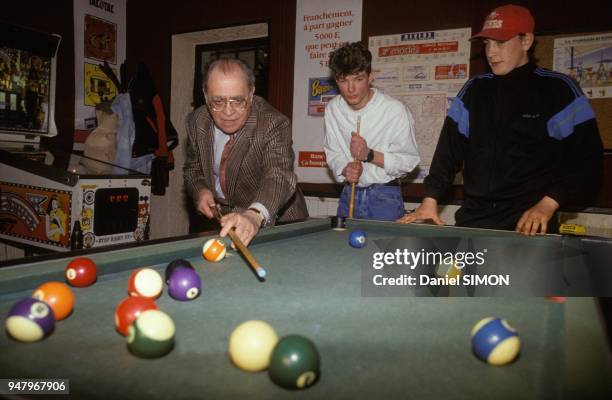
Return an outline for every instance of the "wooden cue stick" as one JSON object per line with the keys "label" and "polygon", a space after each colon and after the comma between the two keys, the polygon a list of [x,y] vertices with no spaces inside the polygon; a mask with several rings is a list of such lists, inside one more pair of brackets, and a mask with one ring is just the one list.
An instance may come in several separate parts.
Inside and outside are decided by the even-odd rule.
{"label": "wooden cue stick", "polygon": [[[265,279],[267,273],[265,269],[261,267],[252,254],[243,243],[238,236],[235,231],[235,227],[233,227],[228,233],[231,239],[246,259],[248,263],[250,268],[254,271],[259,278]],[[217,203],[214,208],[216,218],[220,223],[222,215],[219,206]]]}
{"label": "wooden cue stick", "polygon": [[[349,208],[349,218],[353,218],[354,204],[354,200],[356,187],[356,183],[354,182],[352,183],[351,184],[351,192]],[[358,116],[357,119],[356,128],[356,132],[358,136],[360,133],[360,122],[361,116]],[[358,160],[355,156],[354,161],[358,161]]]}

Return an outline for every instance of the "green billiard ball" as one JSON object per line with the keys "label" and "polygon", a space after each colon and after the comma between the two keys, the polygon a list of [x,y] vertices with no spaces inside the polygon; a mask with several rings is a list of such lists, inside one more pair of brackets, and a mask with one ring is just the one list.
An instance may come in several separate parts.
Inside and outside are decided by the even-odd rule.
{"label": "green billiard ball", "polygon": [[279,386],[290,389],[303,389],[309,387],[317,381],[320,373],[320,358],[318,350],[312,341],[300,335],[290,335],[281,339],[275,347],[272,353],[268,370],[271,380]]}
{"label": "green billiard ball", "polygon": [[174,344],[175,326],[171,318],[163,312],[158,310],[146,310],[140,314],[133,324],[129,326],[127,340],[129,349],[134,355],[145,358],[155,358],[163,356],[172,350]]}

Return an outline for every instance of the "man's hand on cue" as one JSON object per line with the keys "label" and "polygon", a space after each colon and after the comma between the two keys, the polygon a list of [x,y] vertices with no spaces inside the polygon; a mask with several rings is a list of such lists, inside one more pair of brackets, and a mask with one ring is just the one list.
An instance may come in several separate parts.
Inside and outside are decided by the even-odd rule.
{"label": "man's hand on cue", "polygon": [[[238,213],[230,213],[222,217],[220,223],[222,227],[220,234],[221,237],[225,237],[234,226],[236,234],[246,247],[248,246],[252,239],[255,237],[259,230],[261,225],[260,216],[253,211],[248,210]],[[235,243],[232,243],[232,248],[236,249]]]}
{"label": "man's hand on cue", "polygon": [[210,219],[214,218],[213,208],[215,207],[215,202],[214,197],[212,193],[209,189],[202,189],[198,194],[198,198],[196,204],[197,211],[205,216]]}

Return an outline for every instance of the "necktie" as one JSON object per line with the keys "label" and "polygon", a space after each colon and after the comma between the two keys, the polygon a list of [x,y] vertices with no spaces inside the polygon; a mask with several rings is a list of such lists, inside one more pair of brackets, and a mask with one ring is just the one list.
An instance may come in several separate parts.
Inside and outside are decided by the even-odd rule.
{"label": "necktie", "polygon": [[228,194],[226,184],[226,167],[227,161],[231,152],[231,150],[236,140],[235,135],[231,135],[229,141],[225,145],[221,157],[219,171],[219,177],[221,188],[224,194],[226,199]]}

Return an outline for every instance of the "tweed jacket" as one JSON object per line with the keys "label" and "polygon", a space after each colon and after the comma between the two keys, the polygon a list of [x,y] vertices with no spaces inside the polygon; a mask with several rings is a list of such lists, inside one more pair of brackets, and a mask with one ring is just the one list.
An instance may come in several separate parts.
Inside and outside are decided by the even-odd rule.
{"label": "tweed jacket", "polygon": [[[263,204],[270,213],[271,224],[304,219],[309,217],[302,192],[297,186],[297,177],[293,171],[294,159],[290,120],[261,98],[255,95],[250,113],[243,128],[236,133],[236,139],[226,164],[226,179],[227,191],[226,200],[233,211],[242,211],[255,202]],[[214,122],[207,107],[204,105],[193,111],[187,118],[187,130],[188,136],[184,172],[185,188],[195,202],[200,189],[208,189],[215,193],[213,170],[214,154]]]}

